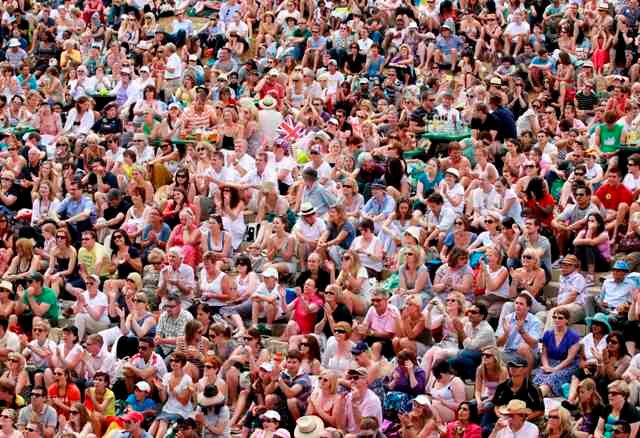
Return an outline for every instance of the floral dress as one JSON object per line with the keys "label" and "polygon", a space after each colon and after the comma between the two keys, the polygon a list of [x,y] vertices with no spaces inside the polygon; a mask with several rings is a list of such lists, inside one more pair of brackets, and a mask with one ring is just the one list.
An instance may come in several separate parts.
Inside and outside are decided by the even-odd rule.
{"label": "floral dress", "polygon": [[[542,340],[549,362],[550,366],[555,367],[567,358],[570,348],[580,342],[580,336],[570,328],[565,334],[559,345],[556,345],[555,335],[553,330],[549,330],[544,333]],[[571,364],[561,370],[550,373],[546,373],[540,368],[534,370],[533,377],[534,384],[539,385],[545,385],[549,386],[554,394],[558,395],[562,395],[562,385],[570,382],[572,375],[578,370],[578,361],[576,356],[573,364]]]}

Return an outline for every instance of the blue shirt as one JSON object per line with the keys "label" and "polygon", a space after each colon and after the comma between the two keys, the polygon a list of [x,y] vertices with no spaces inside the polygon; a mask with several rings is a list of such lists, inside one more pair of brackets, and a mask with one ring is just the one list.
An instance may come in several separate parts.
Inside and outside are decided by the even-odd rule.
{"label": "blue shirt", "polygon": [[453,35],[446,39],[439,35],[436,39],[436,47],[444,54],[449,56],[451,49],[455,49],[459,51],[462,47],[462,43],[461,39],[457,36]]}
{"label": "blue shirt", "polygon": [[324,188],[317,183],[316,183],[309,189],[305,186],[303,189],[302,198],[302,202],[309,202],[315,209],[318,215],[324,215],[335,202],[335,197]]}
{"label": "blue shirt", "polygon": [[137,400],[134,394],[130,394],[126,400],[126,405],[131,406],[133,410],[137,412],[141,412],[153,409],[157,404],[150,398],[146,398],[141,402]]}
{"label": "blue shirt", "polygon": [[[504,352],[515,352],[517,349],[524,341],[520,334],[516,329],[516,313],[514,312],[505,317],[510,323],[510,332],[504,345]],[[543,325],[537,317],[530,313],[528,313],[523,326],[524,331],[530,336],[538,341],[542,337],[543,331]],[[501,337],[504,333],[503,320],[500,321],[496,334],[497,337]],[[538,352],[538,347],[537,343],[534,349],[533,347],[533,351]]]}
{"label": "blue shirt", "polygon": [[606,302],[609,309],[614,310],[619,306],[623,304],[631,302],[631,293],[635,286],[634,282],[626,278],[622,282],[618,283],[611,279],[606,279],[603,284],[600,296],[601,301]]}
{"label": "blue shirt", "polygon": [[58,207],[57,214],[65,218],[69,218],[77,215],[88,210],[91,210],[90,216],[90,220],[94,225],[96,221],[96,211],[95,206],[89,197],[83,196],[79,200],[75,200],[69,196],[67,196]]}
{"label": "blue shirt", "polygon": [[230,6],[226,3],[220,8],[219,13],[219,18],[226,24],[230,21],[233,15],[237,12],[239,13],[241,9],[241,5],[240,4],[236,4],[232,6]]}
{"label": "blue shirt", "polygon": [[367,215],[377,215],[381,214],[388,215],[395,211],[395,202],[393,198],[389,195],[385,193],[384,197],[382,202],[378,201],[376,197],[371,197],[367,202],[363,208],[363,212]]}

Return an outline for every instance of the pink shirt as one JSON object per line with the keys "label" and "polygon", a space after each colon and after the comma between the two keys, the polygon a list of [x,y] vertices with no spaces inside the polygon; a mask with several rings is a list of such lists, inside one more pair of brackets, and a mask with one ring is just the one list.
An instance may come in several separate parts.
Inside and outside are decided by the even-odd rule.
{"label": "pink shirt", "polygon": [[377,313],[374,307],[370,307],[365,317],[364,322],[371,330],[379,332],[395,333],[396,323],[395,325],[395,320],[400,317],[400,313],[395,306],[388,304],[385,312],[381,316]]}
{"label": "pink shirt", "polygon": [[[381,402],[377,395],[372,390],[368,389],[365,394],[359,405],[360,417],[374,417],[378,419],[378,424],[382,425],[383,423]],[[347,432],[354,433],[359,431],[359,426],[355,422],[352,403],[353,391],[347,395],[346,399],[345,408],[346,408]]]}

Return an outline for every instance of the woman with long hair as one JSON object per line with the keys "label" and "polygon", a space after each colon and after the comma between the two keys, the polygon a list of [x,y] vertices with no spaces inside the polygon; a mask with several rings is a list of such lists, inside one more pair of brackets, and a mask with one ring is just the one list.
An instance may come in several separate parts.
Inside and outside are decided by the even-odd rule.
{"label": "woman with long hair", "polygon": [[[352,330],[352,325],[346,321],[334,321],[330,328],[331,337],[328,337],[323,359],[323,366],[328,369],[338,372],[346,371],[352,367],[357,367],[352,352],[352,347],[356,344],[351,340]],[[335,301],[335,296],[339,289],[335,286],[330,286],[326,292],[332,296],[329,300]]]}
{"label": "woman with long hair", "polygon": [[297,268],[297,263],[295,257],[295,239],[291,234],[286,231],[286,227],[287,221],[286,217],[275,217],[272,223],[273,232],[269,239],[264,243],[264,249],[267,253],[266,258],[266,263],[263,270],[273,267],[282,275],[287,275],[295,273]]}
{"label": "woman with long hair", "polygon": [[207,339],[203,334],[203,328],[201,323],[197,320],[193,319],[185,325],[184,335],[176,338],[176,351],[184,354],[187,359],[187,363],[184,368],[185,372],[191,376],[194,381],[197,381],[205,358],[209,348],[209,343]]}
{"label": "woman with long hair", "polygon": [[[171,189],[171,196],[165,204],[162,213],[163,221],[173,230],[180,222],[179,216],[181,211],[185,209],[190,209],[192,213],[191,204],[188,200],[186,191],[179,187]],[[182,177],[184,170],[180,171],[176,174],[176,179],[178,182],[183,178],[188,178],[188,176]]]}
{"label": "woman with long hair", "polygon": [[393,304],[402,308],[402,303],[408,296],[415,296],[421,302],[426,302],[432,298],[431,287],[432,287],[429,273],[424,263],[422,251],[416,246],[410,246],[401,250],[399,266],[399,286],[392,300]]}
{"label": "woman with long hair", "polygon": [[607,335],[607,347],[600,353],[594,353],[597,361],[597,369],[595,377],[598,389],[603,399],[606,399],[607,393],[607,388],[610,383],[622,378],[625,371],[630,367],[631,356],[628,352],[624,337],[622,333],[618,331],[613,331]]}
{"label": "woman with long hair", "polygon": [[221,204],[222,218],[224,229],[229,231],[232,237],[232,246],[234,250],[238,249],[244,237],[246,226],[243,213],[245,205],[244,201],[241,199],[240,194],[237,188],[229,186],[225,186],[222,190]]}
{"label": "woman with long hair", "polygon": [[316,337],[312,335],[306,335],[301,338],[298,344],[298,347],[302,357],[300,368],[303,371],[311,375],[319,375],[321,368],[321,361],[320,346]]}
{"label": "woman with long hair", "polygon": [[427,329],[433,332],[442,328],[442,340],[431,347],[426,353],[422,361],[422,365],[429,376],[435,362],[455,356],[459,350],[458,333],[463,327],[466,320],[464,315],[465,299],[461,293],[453,292],[447,296],[445,305],[437,299],[433,299],[427,304],[425,322]]}
{"label": "woman with long hair", "polygon": [[198,225],[198,221],[193,211],[188,208],[183,208],[179,214],[179,223],[173,230],[169,238],[167,246],[171,248],[178,247],[182,250],[184,257],[183,262],[195,269],[200,263],[202,258],[201,247],[201,240],[202,236]]}
{"label": "woman with long hair", "polygon": [[370,290],[368,283],[369,276],[365,267],[361,265],[359,256],[357,252],[349,249],[342,256],[342,267],[335,283],[342,289],[342,293],[345,304],[351,313],[357,315],[364,315],[370,303],[370,298],[369,294]]}
{"label": "woman with long hair", "polygon": [[[454,247],[450,252],[446,259],[448,261],[437,269],[433,283],[432,289],[436,296],[443,296],[448,293],[456,291],[466,295],[470,295],[472,284],[472,271],[468,264],[469,258],[467,250],[459,247]],[[474,297],[470,297],[470,301],[474,301]]]}
{"label": "woman with long hair", "polygon": [[[546,283],[546,275],[544,270],[540,265],[540,259],[539,252],[533,248],[528,248],[523,251],[521,258],[522,267],[516,269],[511,273],[512,280],[510,288],[510,293],[512,297],[524,292],[528,293],[533,299],[531,310],[533,312],[538,312],[546,310],[546,307],[537,300],[542,292],[542,290]],[[508,302],[502,308],[502,315],[506,315],[514,310],[514,303]]]}
{"label": "woman with long hair", "polygon": [[201,300],[209,306],[215,309],[225,306],[228,302],[236,299],[235,295],[231,295],[233,280],[225,273],[221,271],[222,262],[217,259],[215,253],[211,252],[206,252],[203,258],[203,267],[200,273],[200,279],[198,285],[198,289],[200,293]]}
{"label": "woman with long hair", "polygon": [[267,349],[263,347],[261,336],[258,330],[254,328],[249,328],[245,333],[243,339],[244,342],[236,347],[229,357],[223,364],[221,372],[224,376],[228,387],[229,403],[232,406],[236,404],[240,388],[240,382],[241,378],[248,378],[252,375],[256,375],[258,369],[262,363],[269,361],[269,353]]}
{"label": "woman with long hair", "polygon": [[478,423],[478,410],[476,405],[465,401],[459,405],[456,414],[456,420],[447,423],[446,428],[446,438],[481,438],[482,432],[480,425]]}
{"label": "woman with long hair", "polygon": [[[344,207],[347,217],[351,220],[359,220],[361,212],[365,202],[363,195],[358,192],[358,185],[354,178],[350,177],[345,178],[341,185],[341,189],[336,202]],[[402,220],[398,218],[392,219]]]}
{"label": "woman with long hair", "polygon": [[579,383],[578,388],[577,408],[579,417],[573,428],[573,433],[576,438],[587,438],[593,435],[604,407],[603,401],[597,390],[595,381],[591,378],[586,378]]}
{"label": "woman with long hair", "polygon": [[41,259],[39,255],[35,254],[34,249],[34,243],[32,239],[20,238],[15,243],[16,254],[13,258],[8,268],[5,272],[2,278],[12,282],[14,287],[19,286],[27,288],[32,274],[40,270],[41,266]]}
{"label": "woman with long hair", "polygon": [[193,382],[189,374],[184,371],[187,364],[187,358],[184,353],[174,352],[170,359],[170,365],[171,371],[165,374],[161,379],[156,376],[154,382],[159,391],[159,395],[160,399],[164,404],[160,413],[155,419],[149,429],[149,434],[156,438],[164,438],[169,425],[174,422],[188,417],[193,411],[192,397],[193,387]]}
{"label": "woman with long hair", "polygon": [[26,362],[25,358],[22,354],[15,352],[10,352],[8,355],[8,361],[6,369],[0,378],[0,380],[15,382],[15,393],[18,395],[25,396],[28,392],[31,386],[29,375],[26,369]]}
{"label": "woman with long hair", "polygon": [[49,377],[45,376],[45,382],[49,381],[47,388],[48,397],[52,407],[56,410],[59,420],[62,416],[66,419],[70,419],[70,412],[75,404],[80,402],[81,396],[79,389],[72,381],[72,369],[65,367],[56,366],[52,371],[48,368]]}
{"label": "woman with long hair", "polygon": [[470,249],[472,244],[476,241],[477,237],[475,233],[470,230],[470,225],[467,219],[464,215],[460,215],[454,219],[452,231],[448,233],[443,241],[442,248],[440,252],[440,258],[445,261],[453,248],[461,248]]}
{"label": "woman with long hair", "polygon": [[407,198],[401,198],[396,204],[395,212],[386,219],[381,225],[381,229],[384,233],[382,236],[385,253],[395,253],[402,242],[402,237],[404,233],[412,224],[412,216],[413,218],[411,201]]}
{"label": "woman with long hair", "polygon": [[75,106],[68,112],[64,128],[64,133],[76,136],[88,134],[94,125],[95,121],[94,112],[91,107],[91,99],[85,96],[81,96],[76,102]]}
{"label": "woman with long hair", "polygon": [[85,406],[79,402],[75,402],[69,411],[69,417],[67,418],[63,416],[59,418],[59,429],[63,437],[66,434],[72,434],[82,436],[87,436],[93,433],[93,424],[92,424],[89,412]]}
{"label": "woman with long hair", "polygon": [[31,222],[32,226],[37,226],[41,225],[43,221],[50,219],[54,219],[54,215],[57,211],[60,202],[56,195],[55,187],[51,181],[44,180],[39,182],[37,185],[34,185],[34,192],[32,192],[32,197],[33,201],[32,206]]}
{"label": "woman with long hair", "polygon": [[594,280],[595,272],[603,272],[608,271],[612,260],[611,253],[611,242],[605,224],[603,217],[598,213],[590,213],[587,217],[587,226],[579,231],[574,241],[576,255],[581,263],[581,269],[587,272],[590,280]]}
{"label": "woman with long hair", "polygon": [[318,385],[309,397],[306,415],[314,415],[320,417],[324,423],[326,427],[337,427],[338,410],[340,409],[339,402],[340,397],[337,393],[338,381],[338,375],[333,371],[329,370],[325,370],[320,373],[318,381]]}
{"label": "woman with long hair", "polygon": [[427,350],[430,339],[429,333],[425,325],[425,320],[421,312],[422,306],[422,301],[420,297],[416,295],[409,295],[406,299],[401,312],[401,318],[396,320],[396,336],[392,340],[394,351],[397,353],[402,350],[411,351],[414,355],[423,356]]}
{"label": "woman with long hair", "polygon": [[483,414],[494,415],[494,407],[491,401],[499,384],[507,380],[509,376],[505,365],[501,358],[499,350],[495,346],[485,347],[482,351],[481,362],[476,370],[474,400],[475,398],[479,413]]}
{"label": "woman with long hair", "polygon": [[225,230],[222,216],[215,214],[210,214],[205,230],[205,234],[202,239],[202,252],[211,252],[215,255],[216,259],[222,262],[226,265],[230,263],[233,249],[232,244],[232,237],[230,233]]}
{"label": "woman with long hair", "polygon": [[104,291],[108,295],[110,305],[118,299],[120,290],[124,287],[126,280],[131,273],[138,273],[142,272],[142,265],[141,254],[131,242],[127,233],[122,230],[115,230],[112,235],[110,244],[111,250],[111,262],[109,270],[111,275],[116,274],[114,279],[107,280],[104,285]]}
{"label": "woman with long hair", "polygon": [[50,255],[48,268],[44,275],[45,279],[45,286],[53,289],[58,297],[67,280],[68,281],[75,276],[77,267],[77,250],[72,246],[71,237],[67,228],[59,228],[56,232],[56,244]]}
{"label": "woman with long hair", "polygon": [[155,316],[148,308],[148,298],[144,293],[138,292],[130,298],[126,299],[127,306],[129,311],[128,315],[120,320],[120,330],[122,335],[117,344],[117,357],[131,357],[137,352],[138,340],[144,337],[155,337],[157,321]]}

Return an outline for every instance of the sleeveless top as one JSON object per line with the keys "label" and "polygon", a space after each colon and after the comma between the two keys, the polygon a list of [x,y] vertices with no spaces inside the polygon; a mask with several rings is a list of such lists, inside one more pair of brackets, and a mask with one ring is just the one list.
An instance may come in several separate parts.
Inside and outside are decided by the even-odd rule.
{"label": "sleeveless top", "polygon": [[[200,284],[200,288],[203,293],[214,293],[219,294],[221,291],[221,285],[223,278],[227,275],[223,272],[219,272],[217,276],[213,280],[209,281],[207,278],[207,274],[204,268],[201,272]],[[205,302],[211,306],[221,306],[227,304],[217,299],[211,298],[207,298]]]}
{"label": "sleeveless top", "polygon": [[220,237],[220,241],[216,244],[214,244],[212,236],[211,232],[207,233],[207,246],[209,251],[213,251],[220,252],[223,250],[224,244],[224,232],[221,232]]}
{"label": "sleeveless top", "polygon": [[[498,295],[502,297],[509,298],[509,283],[508,278],[502,283],[499,288],[491,292]],[[493,281],[502,271],[507,269],[502,265],[497,271],[493,272],[487,270],[487,273]]]}
{"label": "sleeveless top", "polygon": [[[143,325],[146,320],[150,317],[154,316],[150,313],[146,313],[141,319],[136,320],[137,324],[141,326]],[[147,333],[145,336],[151,337],[155,337],[156,333],[156,326],[154,325]],[[127,335],[127,337],[138,337],[136,333],[132,331],[131,329]]]}

